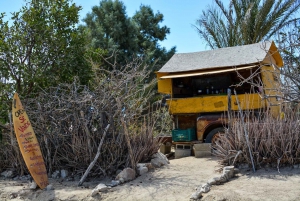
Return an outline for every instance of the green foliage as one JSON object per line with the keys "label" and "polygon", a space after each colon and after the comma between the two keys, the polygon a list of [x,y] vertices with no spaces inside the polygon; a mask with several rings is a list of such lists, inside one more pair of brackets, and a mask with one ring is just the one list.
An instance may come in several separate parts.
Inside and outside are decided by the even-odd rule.
{"label": "green foliage", "polygon": [[291,19],[294,13],[300,9],[300,2],[296,0],[289,0],[285,1],[281,0],[231,0],[227,9],[224,5],[221,0],[215,0],[216,6],[212,6],[202,12],[201,16],[197,22],[196,28],[201,37],[206,41],[208,46],[213,49],[218,48],[250,44],[259,42],[263,40],[268,40],[280,30],[288,25],[296,19]]}
{"label": "green foliage", "polygon": [[170,33],[170,29],[165,26],[160,27],[160,24],[163,20],[163,15],[160,13],[154,14],[152,9],[148,6],[142,5],[132,18],[128,17],[126,14],[126,8],[122,1],[116,0],[101,0],[99,6],[94,6],[91,13],[88,13],[84,21],[87,24],[83,26],[88,30],[92,48],[99,48],[107,50],[109,55],[117,55],[108,61],[112,63],[117,63],[123,66],[137,58],[142,59],[148,66],[149,64],[152,71],[157,70],[174,54],[176,50],[174,46],[169,52],[165,48],[161,48],[158,42],[166,39],[166,35]]}
{"label": "green foliage", "polygon": [[0,58],[1,90],[1,103],[6,102],[2,107],[7,107],[7,102],[15,91],[24,97],[38,90],[38,88],[45,88],[51,86],[55,86],[61,82],[68,83],[73,81],[77,76],[82,84],[86,84],[91,78],[91,67],[87,63],[84,56],[86,45],[85,36],[79,32],[76,26],[79,17],[78,13],[81,8],[65,0],[50,1],[46,0],[31,0],[18,12],[12,13],[11,22],[3,22],[4,13],[0,17]]}
{"label": "green foliage", "polygon": [[127,58],[125,57],[132,54],[136,51],[135,30],[134,24],[131,21],[127,16],[125,11],[125,7],[122,2],[116,1],[101,1],[99,6],[94,6],[91,13],[88,13],[84,21],[89,31],[91,39],[91,46],[94,48],[99,48],[106,49],[110,52],[117,50],[127,51],[127,55],[126,55],[120,51],[118,57],[121,61]]}

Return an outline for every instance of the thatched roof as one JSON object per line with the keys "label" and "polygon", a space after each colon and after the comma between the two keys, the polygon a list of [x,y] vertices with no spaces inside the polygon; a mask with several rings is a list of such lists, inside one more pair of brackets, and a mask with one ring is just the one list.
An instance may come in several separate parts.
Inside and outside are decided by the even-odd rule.
{"label": "thatched roof", "polygon": [[164,72],[168,72],[170,73],[175,72],[192,71],[213,68],[218,68],[256,64],[263,61],[268,55],[268,51],[272,55],[276,62],[276,65],[280,67],[283,65],[282,59],[278,52],[277,48],[272,40],[259,43],[241,46],[222,48],[213,50],[205,51],[190,53],[178,53],[173,55],[173,56],[158,72],[162,73]]}

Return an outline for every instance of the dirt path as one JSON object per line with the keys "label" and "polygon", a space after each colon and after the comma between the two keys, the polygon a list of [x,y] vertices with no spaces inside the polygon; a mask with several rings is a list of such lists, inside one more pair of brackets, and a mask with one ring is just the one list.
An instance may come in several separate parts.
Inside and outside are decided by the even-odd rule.
{"label": "dirt path", "polygon": [[213,186],[210,192],[204,195],[202,200],[207,201],[224,200],[237,201],[241,200],[252,201],[300,201],[300,169],[293,169],[289,167],[285,167],[280,169],[280,173],[274,168],[265,169],[261,169],[254,173],[251,171],[242,170],[242,174],[235,178],[229,182],[219,186]]}
{"label": "dirt path", "polygon": [[111,189],[113,191],[102,196],[108,201],[113,200],[141,200],[145,201],[156,200],[189,200],[190,196],[194,192],[196,187],[205,182],[214,175],[219,175],[214,171],[217,167],[216,159],[212,158],[205,158],[199,159],[192,157],[171,160],[169,165],[156,170],[140,177],[133,181],[118,187]]}
{"label": "dirt path", "polygon": [[[135,180],[110,189],[106,192],[92,197],[90,196],[93,188],[100,182],[109,184],[111,179],[89,182],[85,182],[83,187],[77,187],[78,181],[68,182],[50,179],[50,183],[53,185],[54,189],[49,191],[43,190],[29,190],[28,181],[17,181],[0,179],[0,200],[13,200],[17,201],[24,200],[34,200],[38,201],[45,200],[81,200],[85,201],[104,200],[110,201],[114,200],[127,201],[138,200],[148,201],[157,200],[168,200],[173,201],[180,200],[188,200],[197,186],[204,183],[210,178],[221,175],[215,171],[219,166],[215,158],[200,158],[189,157],[185,158],[171,160],[169,165],[155,170],[139,177]],[[207,201],[226,200],[236,201],[241,200],[253,201],[260,200],[281,200],[285,201],[292,200],[300,200],[300,169],[283,168],[279,174],[275,169],[267,171],[263,169],[253,173],[244,169],[240,174],[229,182],[219,186],[213,186],[210,192],[206,193],[201,200]]]}

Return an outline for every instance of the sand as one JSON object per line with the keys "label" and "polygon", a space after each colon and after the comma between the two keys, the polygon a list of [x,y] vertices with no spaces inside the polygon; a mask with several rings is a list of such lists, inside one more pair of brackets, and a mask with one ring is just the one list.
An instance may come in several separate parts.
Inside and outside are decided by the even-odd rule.
{"label": "sand", "polygon": [[[161,168],[156,169],[136,178],[135,180],[112,188],[91,198],[92,189],[100,183],[109,184],[112,178],[101,179],[94,179],[88,182],[85,182],[83,186],[77,187],[78,181],[64,181],[60,179],[50,179],[50,184],[53,185],[54,190],[29,190],[29,181],[16,181],[0,178],[0,200],[35,200],[40,201],[45,200],[81,200],[85,201],[104,200],[108,201],[113,200],[127,201],[140,200],[146,201],[149,200],[165,200],[176,201],[189,200],[191,194],[195,192],[196,187],[204,183],[209,179],[220,175],[221,173],[217,171],[220,168],[215,157],[201,158],[190,157],[170,160],[170,164]],[[233,200],[231,201],[245,200],[249,201],[253,200],[300,200],[300,169],[296,168],[285,167],[280,169],[280,174],[275,168],[261,169],[254,173],[249,169],[241,169],[241,173],[227,183],[212,187],[208,193],[204,194],[201,200],[209,201],[218,200]]]}

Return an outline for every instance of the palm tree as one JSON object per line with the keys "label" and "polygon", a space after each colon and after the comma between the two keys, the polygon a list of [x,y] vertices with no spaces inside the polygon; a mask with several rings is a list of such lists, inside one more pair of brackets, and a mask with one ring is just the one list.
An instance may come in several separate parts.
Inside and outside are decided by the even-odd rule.
{"label": "palm tree", "polygon": [[207,43],[209,47],[213,49],[218,48],[250,44],[259,42],[263,40],[268,40],[280,30],[299,18],[292,18],[295,13],[300,7],[300,2],[297,0],[231,0],[228,9],[224,5],[221,0],[215,0],[216,6],[211,6],[206,10],[202,11],[202,14],[197,21],[198,26],[194,25],[200,35]]}

